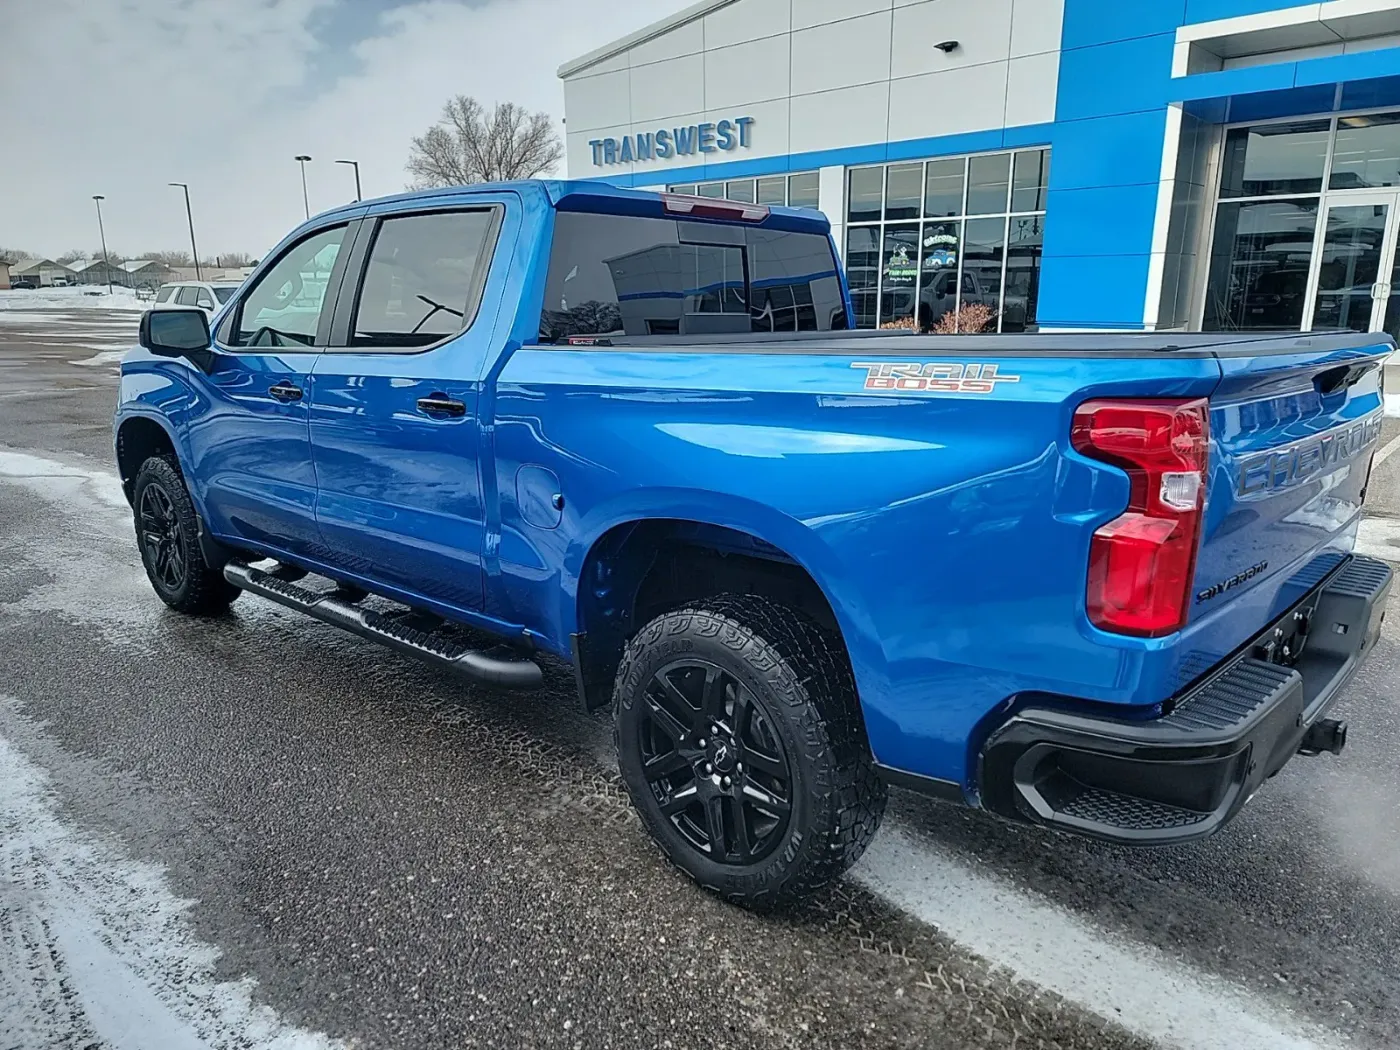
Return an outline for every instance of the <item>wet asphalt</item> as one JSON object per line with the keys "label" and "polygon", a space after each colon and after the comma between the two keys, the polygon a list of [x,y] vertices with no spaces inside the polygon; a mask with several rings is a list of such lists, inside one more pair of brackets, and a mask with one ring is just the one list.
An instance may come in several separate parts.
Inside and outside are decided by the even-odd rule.
{"label": "wet asphalt", "polygon": [[[799,912],[759,918],[712,900],[668,867],[634,820],[614,772],[607,718],[578,712],[567,667],[549,668],[549,688],[523,697],[484,691],[246,595],[225,618],[200,622],[169,614],[148,589],[131,534],[130,512],[71,479],[30,476],[19,483],[0,472],[0,737],[43,773],[59,820],[111,854],[154,865],[175,895],[191,902],[183,918],[194,938],[217,949],[213,978],[254,981],[252,997],[287,1024],[359,1047],[979,1047],[1144,1048],[1140,1005],[1086,1009],[1093,996],[1058,995],[1027,979],[1014,960],[1037,952],[1054,961],[1056,926],[1026,930],[1023,944],[983,946],[983,956],[889,886],[886,850]],[[957,885],[935,906],[964,920],[985,905],[987,880],[1118,946],[1238,995],[1314,1045],[1400,1046],[1400,718],[1400,616],[1391,615],[1386,635],[1336,711],[1353,726],[1345,756],[1292,762],[1225,832],[1202,844],[1137,852],[1021,828],[896,791],[887,824],[912,853],[977,873],[962,902]],[[137,316],[86,310],[31,323],[0,316],[0,453],[21,452],[80,470],[111,473],[110,424],[118,366],[91,359]],[[125,1045],[101,1031],[75,1044],[73,1010],[7,1032],[4,969],[32,966],[4,933],[26,907],[17,872],[0,869],[0,1046]],[[1372,488],[1378,512],[1400,511],[1400,454],[1383,465]],[[12,996],[44,979],[37,969],[10,983]],[[264,1045],[234,1036],[207,1045]]]}

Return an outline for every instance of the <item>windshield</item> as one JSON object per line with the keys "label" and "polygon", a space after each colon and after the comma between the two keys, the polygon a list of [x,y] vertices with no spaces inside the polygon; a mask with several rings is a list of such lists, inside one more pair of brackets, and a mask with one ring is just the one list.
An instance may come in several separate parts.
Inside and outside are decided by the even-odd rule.
{"label": "windshield", "polygon": [[217,286],[213,288],[215,296],[220,304],[226,303],[232,296],[237,289],[237,286],[227,286],[219,287]]}

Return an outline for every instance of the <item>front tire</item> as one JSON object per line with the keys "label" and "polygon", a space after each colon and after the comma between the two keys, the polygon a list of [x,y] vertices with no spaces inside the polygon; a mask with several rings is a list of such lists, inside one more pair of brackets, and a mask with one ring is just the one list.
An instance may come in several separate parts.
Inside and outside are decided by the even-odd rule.
{"label": "front tire", "polygon": [[615,732],[622,776],[641,818],[668,858],[704,887],[746,908],[769,909],[797,901],[838,877],[860,857],[880,824],[886,804],[886,789],[875,772],[849,664],[839,639],[799,613],[757,595],[724,595],[655,618],[628,643],[618,674],[614,698]]}
{"label": "front tire", "polygon": [[205,562],[199,543],[199,521],[182,476],[174,463],[165,457],[155,456],[146,460],[138,472],[133,489],[133,504],[137,541],[148,577],[158,597],[172,609],[188,615],[211,616],[223,613],[242,591],[225,580],[222,573]]}

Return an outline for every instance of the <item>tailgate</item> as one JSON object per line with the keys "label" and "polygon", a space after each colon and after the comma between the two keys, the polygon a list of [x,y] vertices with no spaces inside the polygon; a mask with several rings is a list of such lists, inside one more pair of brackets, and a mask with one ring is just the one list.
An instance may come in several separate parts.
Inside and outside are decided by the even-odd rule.
{"label": "tailgate", "polygon": [[1312,554],[1350,551],[1382,424],[1382,363],[1394,346],[1380,334],[1374,346],[1327,350],[1328,336],[1314,336],[1312,352],[1253,355],[1247,346],[1220,354],[1222,381],[1210,400],[1211,467],[1202,540],[1196,567],[1192,621],[1208,616],[1273,578],[1296,572]]}

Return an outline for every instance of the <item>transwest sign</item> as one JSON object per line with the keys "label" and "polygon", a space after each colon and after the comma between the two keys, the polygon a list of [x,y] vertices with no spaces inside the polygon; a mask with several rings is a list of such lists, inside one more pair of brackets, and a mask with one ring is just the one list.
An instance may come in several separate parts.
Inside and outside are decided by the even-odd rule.
{"label": "transwest sign", "polygon": [[615,138],[594,139],[589,141],[593,166],[605,166],[642,161],[669,159],[673,157],[749,148],[751,144],[751,128],[755,121],[751,115],[737,118],[677,127]]}

